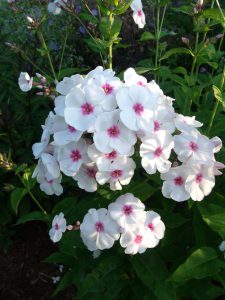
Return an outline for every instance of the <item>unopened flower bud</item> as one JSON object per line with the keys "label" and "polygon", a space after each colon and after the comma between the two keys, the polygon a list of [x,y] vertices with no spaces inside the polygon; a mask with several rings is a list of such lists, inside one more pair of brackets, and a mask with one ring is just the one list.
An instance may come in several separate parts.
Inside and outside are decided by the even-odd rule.
{"label": "unopened flower bud", "polygon": [[180,38],[182,39],[182,42],[188,46],[190,45],[190,40],[188,38],[184,37]]}

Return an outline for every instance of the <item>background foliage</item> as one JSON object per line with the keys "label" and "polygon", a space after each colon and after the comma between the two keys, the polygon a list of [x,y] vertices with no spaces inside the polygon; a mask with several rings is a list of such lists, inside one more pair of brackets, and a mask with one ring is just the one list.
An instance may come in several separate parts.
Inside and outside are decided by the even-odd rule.
{"label": "background foliage", "polygon": [[[40,139],[41,127],[49,111],[53,106],[53,101],[47,96],[38,96],[32,91],[26,94],[19,90],[17,83],[19,72],[26,71],[33,76],[36,72],[47,73],[53,84],[53,80],[46,55],[50,54],[58,79],[77,73],[84,73],[99,65],[109,66],[110,60],[108,53],[109,47],[113,44],[113,68],[120,76],[127,67],[133,67],[150,80],[155,79],[166,94],[176,99],[175,106],[177,111],[189,115],[196,115],[197,119],[205,124],[201,133],[206,133],[211,137],[217,135],[224,141],[225,133],[224,38],[225,22],[217,5],[217,1],[205,1],[202,9],[194,14],[195,3],[188,1],[155,1],[147,0],[143,2],[147,20],[144,30],[138,30],[133,22],[128,1],[76,1],[74,12],[63,12],[58,17],[47,13],[47,1],[17,1],[15,5],[10,5],[5,1],[0,1],[0,70],[0,125],[0,162],[1,166],[0,177],[1,182],[0,199],[0,246],[4,252],[12,245],[12,238],[16,233],[19,225],[29,221],[38,220],[46,223],[46,233],[54,215],[63,211],[69,224],[82,219],[89,208],[107,207],[110,201],[114,200],[122,193],[129,191],[144,201],[147,208],[155,210],[161,215],[166,227],[165,237],[157,248],[147,251],[144,255],[126,256],[118,246],[102,253],[99,258],[93,259],[92,255],[82,244],[78,231],[67,232],[59,243],[56,251],[46,258],[45,262],[65,265],[67,271],[56,288],[55,295],[72,284],[76,286],[76,299],[158,299],[162,300],[183,299],[225,299],[225,263],[223,255],[217,247],[225,237],[225,198],[224,175],[217,178],[213,193],[200,203],[190,201],[179,203],[163,198],[160,189],[160,181],[157,175],[145,176],[137,159],[137,168],[132,183],[121,192],[112,192],[102,186],[95,194],[89,194],[80,190],[71,179],[64,178],[64,194],[59,198],[46,196],[31,177],[34,164],[31,148],[32,144]],[[28,28],[27,14],[41,22],[40,28],[45,38],[48,50],[44,49],[38,37],[37,30]],[[109,31],[109,8],[114,6],[114,22]],[[216,157],[225,164],[225,147]],[[40,211],[35,199],[39,201],[47,214]],[[91,14],[92,8],[98,10],[98,16]]]}

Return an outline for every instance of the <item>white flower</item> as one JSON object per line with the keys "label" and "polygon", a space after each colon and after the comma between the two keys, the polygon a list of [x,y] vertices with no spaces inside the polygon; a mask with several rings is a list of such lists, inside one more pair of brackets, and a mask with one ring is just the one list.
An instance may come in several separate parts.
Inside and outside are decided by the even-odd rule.
{"label": "white flower", "polygon": [[81,131],[89,130],[93,127],[97,117],[102,110],[100,105],[101,99],[97,98],[93,99],[92,94],[92,85],[86,85],[83,90],[77,87],[73,88],[69,94],[67,94],[65,103],[66,105],[64,113],[66,123]]}
{"label": "white flower", "polygon": [[193,128],[197,128],[202,126],[203,124],[198,121],[195,120],[195,116],[189,117],[190,116],[185,116],[181,114],[176,114],[176,116],[174,120],[175,125],[178,130],[182,132],[187,132],[187,133],[193,130]]}
{"label": "white flower", "polygon": [[87,147],[84,139],[81,138],[78,142],[72,142],[63,146],[58,148],[58,159],[61,171],[66,175],[69,176],[75,176],[76,174],[79,170],[82,164],[83,163],[88,162],[88,158],[86,153]]}
{"label": "white flower", "polygon": [[213,166],[214,170],[214,176],[219,176],[223,174],[220,170],[225,168],[225,165],[223,163],[216,161],[215,161]]}
{"label": "white flower", "polygon": [[225,252],[225,241],[222,241],[220,245],[219,244],[219,249],[221,252]]}
{"label": "white flower", "polygon": [[70,77],[64,77],[62,81],[59,82],[56,86],[56,91],[61,94],[63,95],[67,95],[74,87],[79,86],[83,83],[83,77],[81,75],[77,74]]}
{"label": "white flower", "polygon": [[153,127],[153,110],[156,109],[156,104],[149,91],[144,87],[139,85],[135,85],[128,88],[122,88],[117,92],[116,97],[118,105],[121,110],[120,117],[125,126],[131,130],[135,131],[140,130],[148,131],[152,131]]}
{"label": "white flower", "polygon": [[172,134],[173,133],[175,129],[174,121],[174,109],[170,106],[162,105],[158,105],[157,110],[154,111],[153,122],[154,125],[153,132],[156,132],[160,130],[165,130]]}
{"label": "white flower", "polygon": [[56,283],[60,281],[60,276],[52,276],[53,285],[54,284],[58,284]]}
{"label": "white flower", "polygon": [[145,252],[148,247],[149,243],[147,231],[147,229],[144,225],[140,225],[142,226],[139,226],[134,230],[133,231],[129,230],[122,234],[121,233],[120,244],[123,248],[126,248],[125,251],[126,254],[129,254],[134,255],[138,253],[142,254],[143,253]]}
{"label": "white flower", "polygon": [[123,229],[128,230],[132,230],[136,227],[138,223],[144,223],[146,218],[146,215],[144,211],[145,207],[145,206],[138,198],[134,197],[134,195],[130,193],[121,196],[117,198],[115,202],[110,204],[108,208],[108,212],[109,214],[116,223]]}
{"label": "white flower", "polygon": [[[97,150],[95,144],[93,144],[89,146],[87,151],[88,155],[92,161],[94,161],[97,165],[98,169],[103,171],[105,170],[109,170],[112,163],[114,161],[119,157],[120,157],[120,154],[116,151],[114,150],[109,153],[103,153]],[[134,154],[134,148],[132,148],[130,152],[126,155],[131,156]]]}
{"label": "white flower", "polygon": [[143,138],[142,139],[142,143],[140,149],[140,155],[142,158],[141,162],[142,166],[148,174],[152,174],[156,173],[157,169],[160,173],[164,173],[169,170],[171,166],[171,162],[168,160],[170,156],[171,150],[173,148],[174,144],[172,137],[169,133],[163,130],[161,130],[154,133],[155,134],[150,134]]}
{"label": "white flower", "polygon": [[84,84],[86,84],[95,79],[99,78],[99,76],[103,76],[104,78],[108,80],[112,80],[115,74],[115,72],[110,69],[106,69],[104,70],[102,66],[98,66],[93,70],[89,72],[86,76],[84,80]]}
{"label": "white flower", "polygon": [[56,5],[55,1],[53,2],[51,2],[49,3],[47,8],[48,8],[49,13],[52,13],[53,15],[57,15],[61,13],[61,8]]}
{"label": "white flower", "polygon": [[62,117],[64,117],[65,103],[65,96],[59,96],[55,98],[54,103],[55,101],[55,106],[54,110],[56,114]]}
{"label": "white flower", "polygon": [[21,72],[19,77],[18,82],[20,88],[23,92],[27,92],[31,90],[32,88],[33,81],[33,77],[30,77],[28,73],[24,72]]}
{"label": "white flower", "polygon": [[41,174],[44,174],[44,178],[45,177],[49,180],[53,179],[57,179],[60,175],[60,170],[58,162],[55,156],[49,153],[42,153],[42,154],[39,160],[38,159],[38,164],[34,171],[33,175],[32,176],[33,178],[39,176],[39,172]]}
{"label": "white flower", "polygon": [[33,144],[32,148],[33,154],[35,158],[35,159],[40,158],[41,154],[46,151],[47,148],[49,144],[50,137],[50,133],[48,129],[44,129],[41,137],[41,141],[38,143]]}
{"label": "white flower", "polygon": [[99,170],[96,174],[96,179],[99,184],[102,185],[109,181],[110,185],[110,189],[113,190],[120,190],[122,189],[122,185],[126,185],[130,183],[131,178],[133,177],[134,171],[134,170],[136,166],[134,162],[131,158],[125,156],[121,156],[111,163],[109,169]]}
{"label": "white flower", "polygon": [[47,178],[44,173],[39,172],[37,177],[37,181],[40,185],[40,189],[45,193],[48,195],[54,195],[59,196],[63,193],[63,189],[61,183],[62,178],[61,174],[58,178],[50,179]]}
{"label": "white flower", "polygon": [[212,166],[196,164],[188,168],[188,172],[187,170],[188,176],[185,184],[185,188],[190,195],[193,201],[200,201],[211,192],[215,184],[214,170]]}
{"label": "white flower", "polygon": [[62,235],[66,230],[66,221],[64,217],[64,214],[61,212],[60,214],[55,216],[52,222],[52,227],[49,232],[49,233],[51,240],[55,243],[59,241],[62,237]]}
{"label": "white flower", "polygon": [[174,140],[175,144],[174,146],[174,150],[178,156],[178,159],[182,162],[186,162],[194,164],[200,164],[198,163],[207,164],[214,160],[213,149],[214,148],[213,144],[206,136],[202,135],[196,130],[189,133],[182,133],[178,135],[174,136]]}
{"label": "white flower", "polygon": [[97,183],[95,177],[97,172],[97,168],[95,164],[96,163],[89,163],[85,165],[83,164],[77,173],[73,178],[77,181],[78,186],[88,192],[93,192],[97,190]]}
{"label": "white flower", "polygon": [[131,4],[131,6],[130,6],[133,11],[133,17],[134,21],[138,26],[139,28],[143,28],[145,25],[146,24],[145,19],[145,15],[142,9],[142,4],[141,0],[134,0]]}
{"label": "white flower", "polygon": [[163,238],[164,236],[165,230],[165,226],[163,222],[162,223],[161,218],[159,214],[153,211],[147,211],[146,214],[146,218],[145,225],[149,230],[148,229],[149,235],[150,233],[149,239],[152,240],[152,235],[153,235],[155,239],[159,240]]}
{"label": "white flower", "polygon": [[169,159],[171,152],[172,147],[173,149],[174,143],[172,137],[168,132],[161,130],[142,138],[142,143],[140,147],[140,156],[142,157],[142,161],[141,162],[143,167],[148,174],[152,174],[156,173],[157,169],[160,173],[164,173],[168,171],[171,165],[171,162],[167,159]]}
{"label": "white flower", "polygon": [[96,148],[100,151],[104,153],[109,153],[114,150],[118,151],[121,155],[125,155],[131,150],[133,145],[135,144],[137,139],[134,133],[128,129],[121,123],[119,115],[119,110],[116,110],[112,112],[105,112],[99,115],[95,123],[95,130],[93,138]]}
{"label": "white flower", "polygon": [[129,68],[124,72],[124,76],[125,86],[132,86],[138,84],[136,85],[145,86],[147,84],[147,80],[144,76],[138,75],[134,69],[133,68]]}
{"label": "white flower", "polygon": [[78,141],[80,139],[83,132],[78,130],[75,128],[71,126],[66,123],[64,118],[59,116],[54,116],[53,122],[53,128],[54,136],[53,134],[54,141],[54,145],[59,145],[59,146],[67,144],[70,142],[74,141]]}
{"label": "white flower", "polygon": [[213,143],[214,147],[213,151],[214,153],[218,153],[221,149],[223,145],[221,140],[220,138],[216,136],[216,137],[211,138],[210,141]]}
{"label": "white flower", "polygon": [[116,240],[118,240],[120,235],[118,226],[107,214],[107,209],[103,208],[97,209],[99,210],[93,209],[89,209],[88,213],[86,214],[82,223],[80,226],[81,237],[82,237],[84,243],[90,251],[94,251],[98,249],[102,250],[111,248]]}
{"label": "white flower", "polygon": [[184,201],[190,198],[190,196],[188,192],[187,192],[185,188],[185,184],[187,179],[187,173],[186,166],[177,166],[179,167],[172,168],[166,173],[161,174],[161,179],[164,180],[162,188],[162,193],[164,197],[173,199],[174,200],[179,202]]}

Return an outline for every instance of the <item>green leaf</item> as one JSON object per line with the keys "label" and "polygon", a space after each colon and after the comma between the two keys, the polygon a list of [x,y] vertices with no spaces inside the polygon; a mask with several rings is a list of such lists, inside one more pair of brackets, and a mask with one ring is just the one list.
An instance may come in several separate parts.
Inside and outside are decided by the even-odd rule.
{"label": "green leaf", "polygon": [[214,97],[222,104],[223,108],[224,110],[225,108],[225,98],[222,93],[221,91],[217,86],[213,85],[213,87]]}
{"label": "green leaf", "polygon": [[189,49],[185,48],[180,47],[182,48],[175,48],[171,49],[164,54],[160,59],[161,60],[163,60],[168,58],[173,55],[179,54],[183,54],[192,55],[190,56],[194,57],[194,53]]}
{"label": "green leaf", "polygon": [[144,42],[142,41],[155,40],[155,38],[154,34],[153,34],[149,32],[145,32],[147,31],[143,32],[139,40],[139,41]]}
{"label": "green leaf", "polygon": [[76,261],[75,261],[74,257],[67,255],[63,253],[57,252],[55,252],[51,254],[51,255],[44,259],[44,262],[55,264],[62,264],[71,267],[74,263],[74,266]]}
{"label": "green leaf", "polygon": [[50,222],[50,220],[49,215],[43,213],[43,212],[38,211],[34,211],[30,213],[22,216],[22,217],[19,218],[16,224],[17,225],[25,223],[31,221],[43,221],[49,224]]}
{"label": "green leaf", "polygon": [[125,1],[121,1],[120,3],[113,12],[116,16],[117,15],[125,13],[130,6],[133,0],[123,0]]}
{"label": "green leaf", "polygon": [[122,24],[122,20],[121,22],[120,18],[116,17],[113,19],[112,27],[111,25],[108,17],[105,17],[101,19],[101,22],[99,26],[100,31],[103,36],[105,40],[112,40],[116,39],[119,35],[121,30]]}
{"label": "green leaf", "polygon": [[53,294],[53,296],[55,296],[61,291],[65,289],[71,285],[71,284],[75,284],[76,280],[77,271],[76,268],[73,269],[67,272],[64,276],[60,281],[56,289]]}
{"label": "green leaf", "polygon": [[17,188],[13,190],[10,195],[10,201],[11,207],[14,213],[17,214],[18,212],[18,208],[19,204],[22,199],[27,193],[26,189],[22,188]]}
{"label": "green leaf", "polygon": [[192,279],[201,279],[212,275],[218,272],[220,268],[220,262],[218,258],[217,260],[217,254],[215,250],[211,248],[207,247],[202,247],[192,253],[183,264],[180,265],[171,276],[169,279],[170,281],[179,282],[180,282]]}
{"label": "green leaf", "polygon": [[[209,18],[215,21],[217,22],[215,23],[220,23],[225,29],[225,21],[219,9],[217,8],[208,8],[210,9],[203,10],[202,14],[200,15],[206,18]],[[223,8],[223,12],[225,16],[225,11]]]}

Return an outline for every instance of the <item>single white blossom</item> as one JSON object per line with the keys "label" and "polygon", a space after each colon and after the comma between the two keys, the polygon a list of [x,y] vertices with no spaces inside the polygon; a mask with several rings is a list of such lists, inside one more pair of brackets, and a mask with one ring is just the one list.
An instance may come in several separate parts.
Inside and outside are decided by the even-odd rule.
{"label": "single white blossom", "polygon": [[27,92],[31,90],[32,88],[33,81],[33,77],[30,77],[28,73],[26,72],[21,72],[19,77],[18,82],[20,88],[23,92]]}
{"label": "single white blossom", "polygon": [[51,239],[54,243],[58,242],[62,237],[62,235],[66,230],[66,219],[64,218],[64,214],[61,212],[60,214],[55,216],[52,222],[52,227],[49,232],[49,235]]}
{"label": "single white blossom", "polygon": [[88,192],[95,192],[97,189],[97,183],[95,177],[98,170],[95,164],[96,163],[90,163],[86,164],[83,164],[77,173],[73,178],[77,181],[78,186]]}

